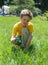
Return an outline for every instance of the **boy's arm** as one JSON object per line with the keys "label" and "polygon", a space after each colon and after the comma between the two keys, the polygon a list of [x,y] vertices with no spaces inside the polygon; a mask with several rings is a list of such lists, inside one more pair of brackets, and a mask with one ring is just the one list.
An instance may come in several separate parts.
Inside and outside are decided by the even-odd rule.
{"label": "boy's arm", "polygon": [[29,48],[32,37],[33,37],[32,32],[34,32],[33,24],[31,22],[28,28],[30,33],[29,34],[28,41],[27,39],[26,47],[28,47]]}
{"label": "boy's arm", "polygon": [[32,33],[30,33],[26,44],[26,48],[29,48],[32,37]]}
{"label": "boy's arm", "polygon": [[14,25],[12,32],[11,42],[14,43],[15,43],[17,31],[17,27],[18,26]]}

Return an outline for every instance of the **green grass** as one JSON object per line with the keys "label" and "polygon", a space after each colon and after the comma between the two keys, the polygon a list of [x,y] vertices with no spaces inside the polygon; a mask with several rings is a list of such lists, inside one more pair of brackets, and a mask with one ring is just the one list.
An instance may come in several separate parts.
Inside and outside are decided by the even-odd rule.
{"label": "green grass", "polygon": [[11,16],[3,16],[5,17],[1,16],[0,17],[0,65],[48,65],[48,21],[44,20],[41,19],[43,18],[37,17],[34,18],[30,21],[33,22],[34,26],[33,38],[31,42],[32,44],[31,50],[30,48],[28,51],[26,49],[22,50],[22,49],[12,44],[10,41],[11,36],[12,32],[12,28],[15,23],[19,21],[19,17],[13,16],[9,17]]}

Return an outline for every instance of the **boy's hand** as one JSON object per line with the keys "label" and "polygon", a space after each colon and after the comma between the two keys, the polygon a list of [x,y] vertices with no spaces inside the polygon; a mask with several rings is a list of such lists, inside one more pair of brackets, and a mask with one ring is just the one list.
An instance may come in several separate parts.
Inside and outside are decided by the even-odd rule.
{"label": "boy's hand", "polygon": [[16,42],[16,38],[14,37],[12,37],[11,40],[12,43],[15,43]]}
{"label": "boy's hand", "polygon": [[26,49],[29,49],[30,45],[30,43],[26,43]]}
{"label": "boy's hand", "polygon": [[32,33],[30,33],[30,34],[27,41],[26,46],[26,48],[29,48],[30,47],[30,43],[32,38]]}

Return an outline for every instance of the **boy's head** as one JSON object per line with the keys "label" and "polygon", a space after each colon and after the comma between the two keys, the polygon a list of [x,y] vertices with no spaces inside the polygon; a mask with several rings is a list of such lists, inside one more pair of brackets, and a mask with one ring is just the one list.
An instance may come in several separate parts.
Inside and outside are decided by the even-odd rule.
{"label": "boy's head", "polygon": [[31,20],[33,15],[31,11],[27,9],[23,9],[25,10],[22,10],[20,14],[21,22],[23,26],[27,26],[25,25]]}
{"label": "boy's head", "polygon": [[25,9],[21,11],[20,15],[21,19],[23,16],[29,16],[29,17],[31,20],[33,15],[32,12],[30,10],[26,9]]}

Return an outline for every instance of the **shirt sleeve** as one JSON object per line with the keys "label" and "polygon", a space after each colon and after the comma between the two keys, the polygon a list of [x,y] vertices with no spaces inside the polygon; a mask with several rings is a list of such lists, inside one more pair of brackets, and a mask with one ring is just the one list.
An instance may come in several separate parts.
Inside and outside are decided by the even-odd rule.
{"label": "shirt sleeve", "polygon": [[33,32],[34,32],[33,24],[30,24],[28,28],[30,30],[28,31],[32,33]]}
{"label": "shirt sleeve", "polygon": [[16,36],[17,35],[18,27],[17,25],[14,25],[12,32],[12,36]]}

